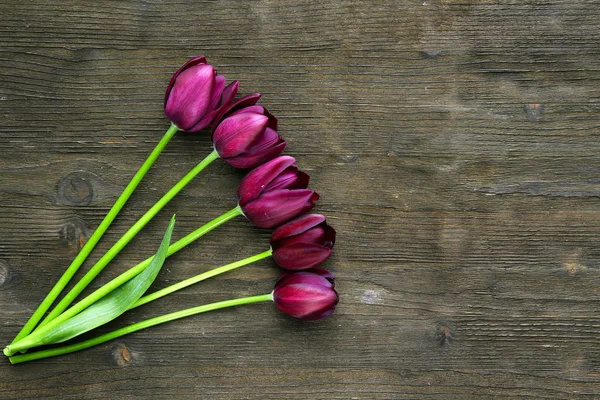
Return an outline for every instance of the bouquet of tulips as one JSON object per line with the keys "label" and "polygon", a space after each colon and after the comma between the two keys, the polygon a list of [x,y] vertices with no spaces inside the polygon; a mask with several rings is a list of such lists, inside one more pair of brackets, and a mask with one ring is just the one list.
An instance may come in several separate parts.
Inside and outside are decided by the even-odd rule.
{"label": "bouquet of tulips", "polygon": [[[222,308],[271,300],[280,311],[303,320],[319,320],[332,314],[338,301],[333,274],[318,267],[330,256],[335,240],[335,231],[321,214],[304,214],[313,208],[319,197],[315,191],[308,189],[309,176],[298,169],[295,158],[281,155],[287,144],[277,132],[277,119],[258,103],[261,94],[252,94],[236,99],[239,82],[228,84],[203,57],[196,57],[184,64],[173,76],[167,88],[164,102],[165,114],[172,124],[76,257],[12,342],[3,351],[13,364],[75,352],[145,328],[193,315]],[[176,222],[173,217],[155,254],[120,275],[72,305],[79,295],[90,283],[149,221],[200,172],[218,158],[235,168],[252,169],[241,181],[238,191],[238,205],[171,244],[170,239]],[[214,150],[182,178],[118,240],[49,312],[52,305],[81,266],[164,148],[177,132],[197,132],[210,127]],[[63,343],[113,320],[125,312],[211,277],[230,271],[271,256],[284,271],[269,293],[206,304],[151,318],[84,341],[32,351],[36,347]],[[268,250],[236,262],[210,270],[152,293],[146,293],[167,258],[225,222],[242,215],[257,227],[274,229]]]}

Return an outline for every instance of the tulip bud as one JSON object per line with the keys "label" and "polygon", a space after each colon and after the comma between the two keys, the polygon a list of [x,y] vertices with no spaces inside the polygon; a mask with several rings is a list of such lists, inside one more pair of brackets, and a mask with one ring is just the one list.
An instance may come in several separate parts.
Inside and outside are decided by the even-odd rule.
{"label": "tulip bud", "polygon": [[277,264],[285,269],[292,270],[303,270],[315,267],[324,262],[330,255],[335,242],[336,231],[328,225],[325,216],[318,214],[309,214],[295,219],[279,227],[273,232],[270,242],[273,252],[273,256]]}
{"label": "tulip bud", "polygon": [[315,191],[307,189],[309,180],[309,176],[305,173],[298,170],[293,157],[285,156],[280,156],[256,168],[248,173],[241,182],[238,191],[238,203],[247,219],[257,226],[265,228],[270,228],[281,224],[304,212],[308,211],[313,208],[319,196]]}
{"label": "tulip bud", "polygon": [[235,81],[225,88],[225,78],[217,74],[212,65],[207,64],[204,55],[192,59],[185,63],[172,77],[166,91],[164,102],[165,114],[169,120],[181,130],[189,132],[197,132],[210,125],[222,109],[230,104],[238,90],[238,82]]}
{"label": "tulip bud", "polygon": [[277,119],[262,106],[258,105],[250,105],[232,112],[219,122],[214,131],[212,140],[216,151],[222,159],[234,167],[239,168],[252,168],[272,159],[277,156],[284,150],[286,143],[277,132]]}
{"label": "tulip bud", "polygon": [[296,318],[303,320],[316,320],[325,318],[332,314],[339,300],[339,296],[334,287],[334,275],[328,271],[319,268],[309,270],[294,272],[286,272],[278,279],[273,292],[273,300],[277,308],[281,311]]}

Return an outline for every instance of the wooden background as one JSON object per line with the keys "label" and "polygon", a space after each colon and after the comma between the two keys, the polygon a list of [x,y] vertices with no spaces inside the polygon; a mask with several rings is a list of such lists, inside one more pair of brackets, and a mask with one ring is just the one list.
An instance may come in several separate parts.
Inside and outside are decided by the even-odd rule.
{"label": "wooden background", "polygon": [[[6,0],[0,6],[0,292],[2,345],[9,342],[76,254],[168,126],[161,104],[168,78],[188,57],[203,54],[230,80],[241,80],[241,93],[262,92],[262,103],[280,118],[280,132],[289,142],[287,154],[294,155],[322,197],[316,210],[327,215],[339,233],[335,253],[326,266],[336,273],[342,302],[333,318],[316,323],[302,323],[282,315],[269,303],[210,313],[140,332],[80,353],[16,366],[0,365],[0,399],[387,399],[600,398],[600,247],[600,79],[599,1],[469,1],[417,0],[387,1],[94,1]],[[237,185],[244,173],[217,161],[174,199],[102,274],[102,283],[154,252],[171,215],[177,213],[176,239],[235,205]],[[270,233],[239,218],[169,259],[153,287],[159,288],[202,271],[266,250]],[[178,134],[151,170],[89,260],[94,261],[179,178],[212,149],[208,136]],[[279,272],[270,260],[211,280],[129,313],[104,331],[163,313],[208,302],[270,291]]]}

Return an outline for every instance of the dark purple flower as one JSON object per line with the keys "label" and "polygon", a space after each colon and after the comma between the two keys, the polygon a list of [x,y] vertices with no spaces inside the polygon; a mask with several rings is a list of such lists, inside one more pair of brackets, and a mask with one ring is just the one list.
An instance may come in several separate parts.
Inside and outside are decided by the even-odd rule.
{"label": "dark purple flower", "polygon": [[281,224],[304,212],[308,211],[313,208],[319,196],[315,191],[307,189],[309,180],[309,176],[297,168],[294,157],[280,156],[256,168],[248,173],[241,182],[238,191],[238,203],[246,217],[257,226],[265,228],[270,228]]}
{"label": "dark purple flower", "polygon": [[326,217],[319,214],[309,214],[295,219],[284,224],[277,228],[273,233],[271,237],[270,243],[273,250],[273,256],[278,265],[285,269],[292,270],[303,270],[315,267],[324,262],[330,255],[335,242],[336,232],[331,226],[327,224]]}
{"label": "dark purple flower", "polygon": [[286,143],[277,132],[277,119],[262,106],[253,104],[236,110],[230,113],[213,128],[213,143],[217,152],[222,159],[234,167],[239,168],[252,168],[272,159],[280,154],[285,149]]}
{"label": "dark purple flower", "polygon": [[303,320],[316,320],[325,318],[333,313],[340,297],[334,288],[334,275],[325,269],[315,268],[310,270],[294,272],[286,272],[278,279],[273,292],[273,300],[278,309],[283,312],[296,318]]}
{"label": "dark purple flower", "polygon": [[205,128],[210,125],[220,112],[224,108],[230,104],[238,90],[239,82],[235,81],[225,88],[226,81],[224,77],[217,74],[212,65],[207,64],[205,56],[199,56],[188,61],[173,75],[167,88],[164,101],[165,113],[168,119],[180,129],[189,132],[195,132]]}

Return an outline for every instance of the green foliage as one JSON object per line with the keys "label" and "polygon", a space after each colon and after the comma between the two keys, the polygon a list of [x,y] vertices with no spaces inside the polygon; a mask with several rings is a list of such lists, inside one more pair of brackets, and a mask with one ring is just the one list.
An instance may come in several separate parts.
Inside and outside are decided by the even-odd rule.
{"label": "green foliage", "polygon": [[164,235],[161,245],[149,266],[138,275],[100,299],[78,314],[46,332],[41,339],[42,344],[51,344],[63,342],[109,322],[121,315],[145,293],[152,284],[165,261],[175,221],[174,215]]}

